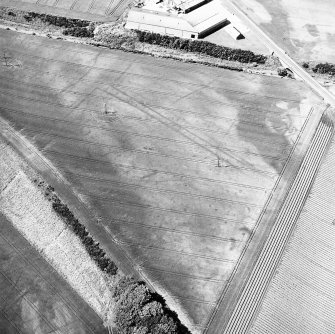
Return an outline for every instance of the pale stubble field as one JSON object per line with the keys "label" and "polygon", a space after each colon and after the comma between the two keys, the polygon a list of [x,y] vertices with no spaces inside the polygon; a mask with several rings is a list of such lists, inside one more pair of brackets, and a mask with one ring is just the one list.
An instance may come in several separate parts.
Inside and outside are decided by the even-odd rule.
{"label": "pale stubble field", "polygon": [[[65,230],[64,224],[57,216],[41,191],[25,174],[27,166],[13,151],[8,145],[0,141],[0,291],[0,332],[6,334],[22,333],[33,334],[55,333],[80,334],[107,333],[102,320],[97,313],[102,314],[101,304],[105,299],[109,302],[110,297],[104,298],[104,294],[108,290],[104,284],[103,275],[94,265],[77,238],[69,230]],[[97,311],[96,314],[88,303]]]}

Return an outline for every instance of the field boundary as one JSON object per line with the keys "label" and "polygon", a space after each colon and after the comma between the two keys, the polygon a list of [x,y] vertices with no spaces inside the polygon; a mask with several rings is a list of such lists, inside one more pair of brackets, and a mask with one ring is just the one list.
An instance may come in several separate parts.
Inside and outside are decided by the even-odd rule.
{"label": "field boundary", "polygon": [[100,225],[99,218],[101,217],[96,217],[92,214],[84,201],[74,192],[65,178],[60,174],[55,166],[32,144],[22,135],[13,129],[9,123],[0,117],[0,136],[5,142],[10,144],[23,159],[38,172],[47,183],[53,185],[58,195],[67,203],[69,208],[84,226],[90,231],[90,235],[98,242],[108,257],[112,258],[116,264],[121,270],[125,276],[129,276],[139,282],[144,281],[149,289],[153,292],[153,295],[158,294],[164,296],[166,307],[173,311],[176,315],[182,329],[186,333],[193,328],[193,324],[189,320],[188,316],[180,306],[174,300],[170,293],[157,284],[153,285],[143,270],[128,254],[122,245],[113,235],[108,229]]}
{"label": "field boundary", "polygon": [[215,334],[225,328],[227,325],[249,276],[254,266],[274,223],[290,187],[294,180],[294,176],[297,172],[301,164],[302,158],[306,153],[308,146],[325,109],[324,105],[319,107],[312,107],[303,127],[290,152],[289,157],[260,215],[257,223],[235,267],[235,268],[222,292],[216,307],[207,322],[204,333],[209,334]]}
{"label": "field boundary", "polygon": [[82,202],[74,192],[70,188],[68,183],[64,177],[58,172],[56,167],[51,164],[32,144],[21,135],[16,132],[7,122],[0,118],[0,126],[1,132],[0,136],[7,142],[11,144],[21,156],[25,158],[42,176],[48,183],[54,185],[59,195],[63,198],[69,199],[68,202],[76,205],[71,205],[71,211],[74,207],[73,213],[92,231],[92,235],[101,243],[103,249],[113,255],[112,257],[116,258],[118,267],[119,267],[125,275],[133,275],[134,277],[143,279],[143,277],[139,277],[138,272],[133,269],[133,265],[131,259],[125,256],[124,251],[115,240],[113,246],[109,237],[108,239],[108,244],[99,238],[106,232],[103,231],[94,223],[89,224],[90,221],[94,222],[97,218],[93,218],[86,207],[86,203]]}
{"label": "field boundary", "polygon": [[279,213],[275,223],[262,251],[244,288],[232,315],[224,332],[225,334],[236,333],[246,333],[250,327],[260,305],[263,297],[272,278],[288,241],[305,202],[307,198],[322,159],[334,132],[333,123],[325,113],[321,119],[305,157],[301,165],[283,205]]}

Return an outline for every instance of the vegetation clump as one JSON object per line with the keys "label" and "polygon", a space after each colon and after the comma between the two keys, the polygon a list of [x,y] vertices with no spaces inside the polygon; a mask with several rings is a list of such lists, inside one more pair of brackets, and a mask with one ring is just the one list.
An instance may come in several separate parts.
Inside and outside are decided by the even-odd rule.
{"label": "vegetation clump", "polygon": [[129,277],[122,277],[112,291],[112,295],[116,302],[115,322],[120,334],[146,333],[155,334],[176,334],[189,333],[187,329],[180,324],[179,320],[175,322],[176,314],[167,308],[161,297],[151,292],[143,282],[139,282]]}
{"label": "vegetation clump", "polygon": [[43,188],[46,197],[52,202],[52,206],[55,211],[63,220],[66,224],[80,239],[90,256],[103,271],[117,279],[112,287],[112,292],[111,296],[115,305],[111,318],[106,320],[107,324],[117,328],[117,333],[122,334],[190,334],[187,328],[181,324],[177,314],[168,308],[163,297],[149,289],[144,282],[140,282],[131,277],[122,275],[118,270],[117,266],[111,259],[107,257],[105,252],[89,233],[84,225],[76,218],[67,205],[62,202],[55,192],[53,187],[45,185],[44,181],[39,182],[36,178],[34,181],[38,186]]}
{"label": "vegetation clump", "polygon": [[68,35],[76,37],[87,38],[93,38],[94,36],[94,32],[86,27],[74,27],[72,28],[65,29],[62,33],[65,35]]}
{"label": "vegetation clump", "polygon": [[62,33],[65,35],[68,35],[76,37],[87,38],[94,38],[94,33],[93,33],[95,25],[91,22],[86,20],[74,19],[63,17],[51,15],[32,12],[29,12],[23,15],[23,16],[26,21],[30,22],[36,19],[48,24],[58,27],[65,28]]}
{"label": "vegetation clump", "polygon": [[85,27],[89,26],[90,22],[91,21],[82,20],[78,19],[74,19],[63,17],[33,12],[29,12],[23,16],[29,22],[33,20],[34,19],[38,19],[45,23],[48,23],[55,26],[67,28],[84,27]]}
{"label": "vegetation clump", "polygon": [[335,75],[335,66],[334,64],[326,63],[319,63],[312,69],[314,73],[327,74],[331,75]]}
{"label": "vegetation clump", "polygon": [[136,30],[137,35],[140,42],[158,45],[169,48],[191,52],[195,52],[206,55],[225,60],[233,61],[237,61],[243,63],[252,63],[263,64],[267,61],[267,57],[263,55],[254,54],[253,52],[248,50],[234,49],[214,44],[206,41],[185,39],[177,37],[162,35],[155,33],[148,32]]}
{"label": "vegetation clump", "polygon": [[[63,204],[56,194],[52,194],[52,206],[55,211],[62,217],[65,222],[71,229],[79,238],[82,242],[91,258],[95,261],[99,268],[104,271],[111,275],[116,275],[118,269],[115,263],[110,259],[106,255],[104,251],[100,247],[98,242],[97,244],[89,234],[85,226],[80,223],[69,209],[66,204]],[[45,190],[50,195],[51,189],[54,189],[49,187]]]}
{"label": "vegetation clump", "polygon": [[282,67],[278,67],[280,68],[277,68],[277,72],[279,76],[284,77],[288,76],[288,72],[286,68]]}

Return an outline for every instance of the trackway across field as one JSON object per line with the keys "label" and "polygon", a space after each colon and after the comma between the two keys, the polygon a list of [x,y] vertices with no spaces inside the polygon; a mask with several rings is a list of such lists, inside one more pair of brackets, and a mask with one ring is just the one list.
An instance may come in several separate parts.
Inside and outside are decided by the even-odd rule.
{"label": "trackway across field", "polygon": [[[133,260],[141,274],[165,296],[172,307],[183,310],[196,328],[203,331],[227,287],[252,235],[257,231],[270,228],[273,220],[261,220],[275,190],[281,184],[283,193],[298,167],[306,148],[305,143],[297,142],[304,127],[306,133],[313,133],[317,124],[319,109],[311,107],[319,102],[316,96],[300,82],[240,73],[196,65],[101,49],[59,41],[1,31],[0,48],[21,66],[7,67],[3,63],[0,69],[0,115],[32,142],[61,172],[74,190],[96,216],[99,223]],[[289,174],[285,168],[291,160]],[[272,206],[273,215],[278,208]]]}

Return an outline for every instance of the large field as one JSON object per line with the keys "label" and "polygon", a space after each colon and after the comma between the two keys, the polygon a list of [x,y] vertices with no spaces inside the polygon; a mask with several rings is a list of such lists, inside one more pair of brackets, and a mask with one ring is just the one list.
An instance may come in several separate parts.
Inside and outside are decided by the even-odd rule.
{"label": "large field", "polygon": [[[11,58],[2,64],[0,75],[0,114],[41,150],[66,178],[76,192],[88,205],[111,236],[116,239],[147,279],[169,300],[173,298],[200,332],[204,329],[231,276],[252,233],[271,227],[271,222],[258,219],[280,183],[283,188],[299,164],[307,142],[295,146],[305,124],[305,132],[312,133],[317,123],[319,110],[311,107],[320,100],[300,82],[252,75],[138,55],[116,52],[5,31],[1,31],[0,48]],[[291,175],[286,167],[288,160],[293,161]]]}
{"label": "large field", "polygon": [[335,307],[335,294],[334,289],[335,267],[334,259],[335,255],[334,245],[335,241],[334,225],[335,207],[335,176],[334,172],[335,164],[335,143],[334,138],[328,152],[316,178],[308,199],[297,223],[296,229],[290,242],[286,249],[281,263],[265,297],[259,314],[251,331],[255,334],[275,333],[282,334],[286,333],[295,334],[303,333],[308,334],[316,333],[321,334],[334,333],[335,321],[333,311]]}
{"label": "large field", "polygon": [[325,0],[321,1],[311,0],[235,0],[235,3],[242,9],[258,24],[282,47],[292,56],[299,61],[308,60],[323,62],[330,62],[335,63],[335,26],[334,22],[335,8],[333,0]]}

